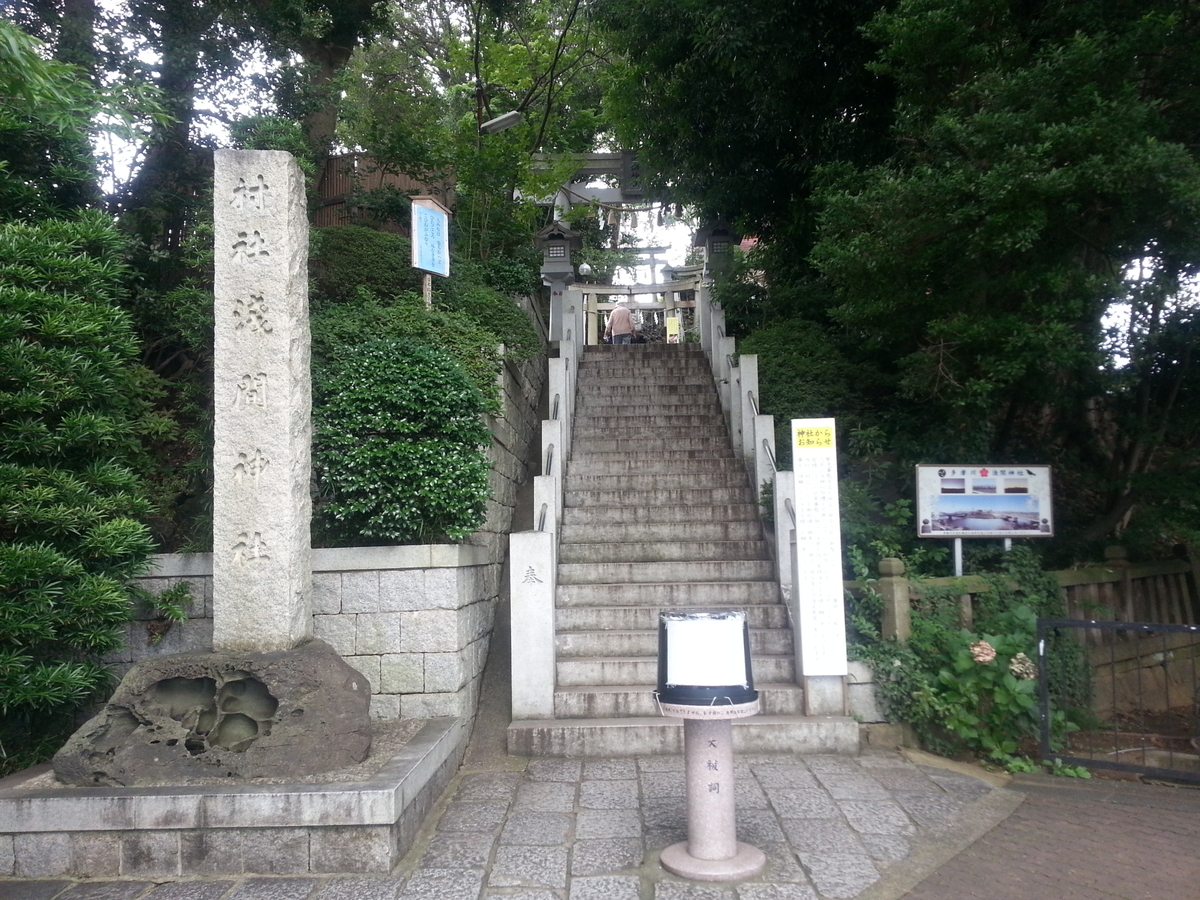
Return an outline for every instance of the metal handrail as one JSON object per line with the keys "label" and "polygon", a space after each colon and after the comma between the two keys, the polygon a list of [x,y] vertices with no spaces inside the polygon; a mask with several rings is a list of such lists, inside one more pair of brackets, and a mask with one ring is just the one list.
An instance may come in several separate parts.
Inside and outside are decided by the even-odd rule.
{"label": "metal handrail", "polygon": [[547,449],[546,458],[543,470],[543,474],[548,475],[552,474],[552,470],[554,461],[554,452],[555,448],[554,444],[550,444]]}
{"label": "metal handrail", "polygon": [[731,370],[734,368],[740,368],[738,361],[738,358],[731,354],[727,354],[726,358],[728,365]]}
{"label": "metal handrail", "polygon": [[561,394],[556,393],[553,400],[551,415],[551,420],[557,420],[559,417],[559,409]]}
{"label": "metal handrail", "polygon": [[760,409],[757,397],[756,397],[754,392],[748,390],[747,395],[751,405],[754,415],[760,415]]}
{"label": "metal handrail", "polygon": [[540,510],[536,530],[540,532],[545,531],[545,522],[548,510],[548,504],[543,503]]}
{"label": "metal handrail", "polygon": [[774,452],[773,451],[769,442],[765,437],[762,441],[763,448],[766,452],[770,461],[774,471],[779,471]]}
{"label": "metal handrail", "polygon": [[784,498],[784,502],[785,508],[791,519],[793,527],[796,523],[796,515],[793,502],[791,498]]}

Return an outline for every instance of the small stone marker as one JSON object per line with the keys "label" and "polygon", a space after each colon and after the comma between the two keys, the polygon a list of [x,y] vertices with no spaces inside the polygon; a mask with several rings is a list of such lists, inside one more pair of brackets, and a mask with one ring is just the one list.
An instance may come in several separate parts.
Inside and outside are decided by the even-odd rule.
{"label": "small stone marker", "polygon": [[215,263],[214,456],[213,542],[214,651],[289,650],[312,637],[310,519],[311,399],[307,272],[308,231],[304,176],[287,152],[219,150],[215,153],[214,200]]}

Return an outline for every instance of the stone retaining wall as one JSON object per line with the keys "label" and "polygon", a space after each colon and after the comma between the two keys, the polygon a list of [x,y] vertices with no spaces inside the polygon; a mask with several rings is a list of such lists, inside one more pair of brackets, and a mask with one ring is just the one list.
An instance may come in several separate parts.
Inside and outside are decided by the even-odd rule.
{"label": "stone retaining wall", "polygon": [[[538,425],[538,404],[545,376],[544,358],[521,364],[506,363],[498,378],[502,400],[502,414],[488,419],[493,436],[491,481],[492,493],[484,525],[463,544],[325,549],[313,550],[314,635],[330,643],[372,686],[371,714],[381,719],[473,716],[493,625],[496,603],[507,586],[502,571],[519,490],[528,478],[527,462]],[[122,676],[138,658],[213,648],[212,553],[162,555],[155,558],[153,571],[136,582],[153,595],[181,582],[189,583],[193,600],[188,620],[159,636],[151,611],[139,609],[136,620],[127,624],[125,647],[105,659]]]}

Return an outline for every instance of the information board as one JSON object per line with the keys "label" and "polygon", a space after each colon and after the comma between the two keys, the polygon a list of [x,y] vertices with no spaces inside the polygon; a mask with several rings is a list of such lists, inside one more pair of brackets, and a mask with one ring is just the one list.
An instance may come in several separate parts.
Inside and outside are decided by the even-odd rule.
{"label": "information board", "polygon": [[449,211],[431,197],[413,197],[411,210],[412,250],[412,265],[419,270],[444,277],[449,277]]}
{"label": "information board", "polygon": [[847,674],[847,662],[835,429],[834,418],[792,420],[792,432],[797,577],[793,589],[797,610],[803,676],[839,676]]}
{"label": "information board", "polygon": [[1053,527],[1051,467],[1034,465],[946,465],[924,464],[916,466],[918,534],[923,538],[983,538],[1052,537]]}

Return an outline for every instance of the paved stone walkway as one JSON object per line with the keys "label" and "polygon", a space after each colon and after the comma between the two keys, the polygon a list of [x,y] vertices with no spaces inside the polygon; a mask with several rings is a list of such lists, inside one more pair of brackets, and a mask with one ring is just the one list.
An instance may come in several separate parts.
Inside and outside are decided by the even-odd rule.
{"label": "paved stone walkway", "polygon": [[993,789],[985,782],[953,771],[916,765],[897,753],[872,753],[859,757],[762,755],[737,759],[738,838],[763,850],[769,858],[764,874],[736,885],[698,884],[667,874],[656,862],[661,848],[687,837],[681,756],[602,760],[500,759],[489,770],[464,772],[431,815],[416,844],[397,872],[387,877],[293,877],[179,881],[160,884],[143,881],[0,880],[0,900],[473,900],[686,900],[850,900],[885,882],[887,873],[908,857],[913,846],[964,826]]}

